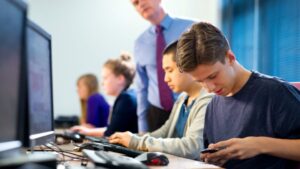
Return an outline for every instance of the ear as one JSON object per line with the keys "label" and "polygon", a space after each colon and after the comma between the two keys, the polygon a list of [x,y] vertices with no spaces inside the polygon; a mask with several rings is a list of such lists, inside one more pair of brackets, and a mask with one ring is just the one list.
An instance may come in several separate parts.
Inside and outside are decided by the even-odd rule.
{"label": "ear", "polygon": [[226,54],[225,60],[229,62],[228,63],[232,65],[234,62],[235,64],[236,58],[234,54],[231,50],[228,50]]}

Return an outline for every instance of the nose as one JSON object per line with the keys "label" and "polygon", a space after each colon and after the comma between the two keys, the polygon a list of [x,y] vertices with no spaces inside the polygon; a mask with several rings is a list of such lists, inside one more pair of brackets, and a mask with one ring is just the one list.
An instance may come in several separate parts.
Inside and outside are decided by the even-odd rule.
{"label": "nose", "polygon": [[166,73],[164,76],[164,80],[167,84],[170,80],[170,79]]}
{"label": "nose", "polygon": [[216,85],[212,82],[208,80],[206,81],[205,81],[202,83],[204,88],[206,88],[208,92],[214,92],[214,91],[216,87]]}

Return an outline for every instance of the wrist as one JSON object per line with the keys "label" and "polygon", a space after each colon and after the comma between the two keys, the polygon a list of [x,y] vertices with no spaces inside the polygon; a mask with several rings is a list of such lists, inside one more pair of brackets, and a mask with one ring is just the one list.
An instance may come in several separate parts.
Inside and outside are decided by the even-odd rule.
{"label": "wrist", "polygon": [[139,143],[140,137],[134,134],[132,134],[130,140],[129,139],[129,143],[128,147],[133,149],[137,149]]}
{"label": "wrist", "polygon": [[259,154],[269,154],[271,150],[270,150],[269,146],[270,148],[270,142],[268,137],[257,137],[257,145],[259,146],[258,149]]}

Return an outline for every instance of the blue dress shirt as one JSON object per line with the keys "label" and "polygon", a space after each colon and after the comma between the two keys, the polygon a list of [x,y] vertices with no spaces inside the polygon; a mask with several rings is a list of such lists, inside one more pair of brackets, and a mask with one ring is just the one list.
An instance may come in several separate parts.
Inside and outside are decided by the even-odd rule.
{"label": "blue dress shirt", "polygon": [[[135,42],[134,55],[136,61],[137,67],[137,74],[136,78],[137,90],[137,94],[138,112],[137,110],[138,118],[138,126],[140,132],[144,132],[148,131],[147,115],[147,111],[149,104],[159,108],[162,108],[159,97],[158,88],[157,74],[156,65],[156,42],[155,25],[152,25],[142,33]],[[192,25],[194,21],[190,20],[177,18],[173,18],[168,15],[166,15],[160,24],[164,28],[163,32],[165,40],[167,45],[174,41],[178,39],[183,32]],[[173,99],[176,100],[176,98]]]}

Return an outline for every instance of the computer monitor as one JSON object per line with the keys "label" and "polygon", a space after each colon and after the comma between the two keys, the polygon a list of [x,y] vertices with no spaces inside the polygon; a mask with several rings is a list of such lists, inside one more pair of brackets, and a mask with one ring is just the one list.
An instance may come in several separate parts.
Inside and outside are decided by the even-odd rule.
{"label": "computer monitor", "polygon": [[22,102],[20,99],[22,85],[21,84],[23,76],[21,76],[22,68],[22,64],[25,58],[25,49],[24,45],[25,40],[26,12],[26,4],[21,1],[13,0],[0,0],[0,81],[0,129],[0,159],[3,157],[7,157],[10,152],[20,147],[22,143],[18,140],[22,131],[21,123],[22,110],[21,106]]}
{"label": "computer monitor", "polygon": [[25,127],[24,147],[29,147],[33,147],[31,146],[46,144],[46,143],[54,141],[55,136],[54,133],[53,110],[52,87],[52,75],[51,52],[51,36],[45,31],[40,27],[31,21],[28,20],[27,23],[26,35],[27,57],[27,62],[26,66],[27,74],[27,108],[27,124]]}

